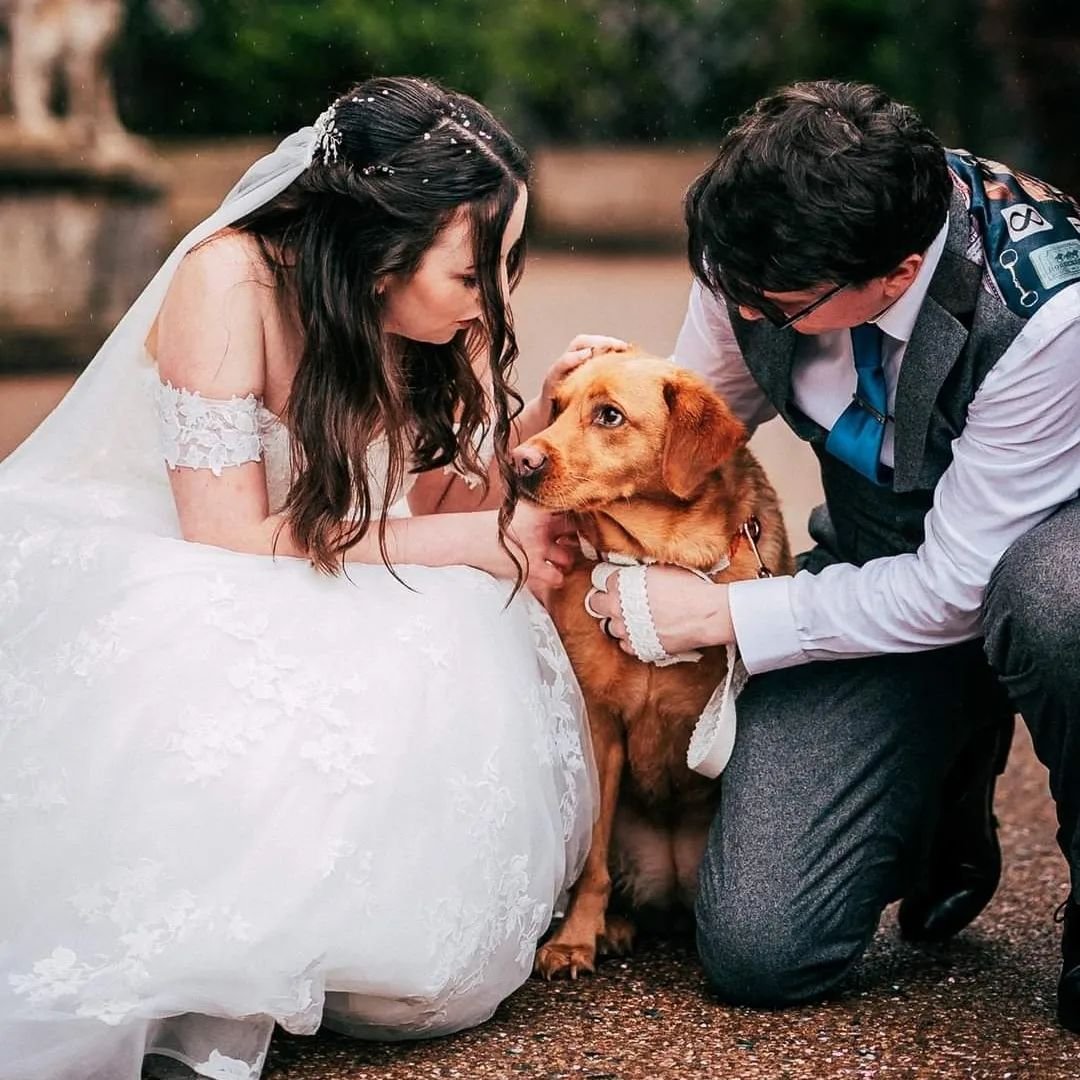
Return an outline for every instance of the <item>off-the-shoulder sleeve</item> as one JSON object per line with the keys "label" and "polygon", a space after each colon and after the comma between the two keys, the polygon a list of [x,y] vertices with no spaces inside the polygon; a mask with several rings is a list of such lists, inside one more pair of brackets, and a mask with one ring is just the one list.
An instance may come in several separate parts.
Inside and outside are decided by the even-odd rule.
{"label": "off-the-shoulder sleeve", "polygon": [[159,382],[155,390],[161,449],[169,468],[209,469],[218,477],[224,468],[261,460],[263,449],[260,425],[262,405],[253,394],[224,400],[205,398],[199,392],[173,387],[169,382]]}

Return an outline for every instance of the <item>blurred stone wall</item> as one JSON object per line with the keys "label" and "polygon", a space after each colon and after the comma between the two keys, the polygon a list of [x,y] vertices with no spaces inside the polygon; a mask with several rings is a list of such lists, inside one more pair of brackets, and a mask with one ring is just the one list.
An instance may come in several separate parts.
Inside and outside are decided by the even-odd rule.
{"label": "blurred stone wall", "polygon": [[671,146],[661,149],[614,148],[568,149],[544,149],[535,154],[535,178],[532,228],[539,241],[611,250],[628,249],[682,250],[685,246],[682,200],[688,186],[713,158],[712,148]]}
{"label": "blurred stone wall", "polygon": [[[541,148],[533,153],[534,180],[530,213],[530,234],[542,245],[595,247],[608,250],[683,249],[682,197],[687,187],[712,158],[711,147],[674,145],[661,148]],[[156,147],[170,178],[168,196],[170,231],[176,239],[210,213],[251,161],[274,147],[273,139],[247,139],[216,142],[196,141],[159,142]]]}
{"label": "blurred stone wall", "polygon": [[168,232],[164,204],[166,186],[151,156],[103,159],[83,145],[29,136],[9,121],[0,121],[0,304],[0,370],[24,371],[69,365],[73,358],[91,355],[158,266]]}
{"label": "blurred stone wall", "polygon": [[[0,296],[0,371],[21,373],[77,369],[87,362],[159,265],[166,253],[188,230],[212,212],[250,163],[275,146],[272,138],[213,141],[166,141],[155,144],[155,175],[163,190],[160,200],[113,183],[71,184],[58,174],[13,176],[12,183],[0,184]],[[688,185],[710,158],[705,148],[674,147],[661,149],[542,149],[536,153],[530,233],[534,246],[577,251],[681,251],[684,246],[681,199]]]}

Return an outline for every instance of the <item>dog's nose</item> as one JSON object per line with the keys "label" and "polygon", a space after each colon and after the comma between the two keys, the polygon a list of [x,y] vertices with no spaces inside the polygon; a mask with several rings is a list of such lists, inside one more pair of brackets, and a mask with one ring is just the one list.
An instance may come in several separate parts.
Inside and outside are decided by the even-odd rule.
{"label": "dog's nose", "polygon": [[511,455],[516,473],[521,478],[538,478],[548,464],[548,458],[540,449],[527,443],[513,449]]}

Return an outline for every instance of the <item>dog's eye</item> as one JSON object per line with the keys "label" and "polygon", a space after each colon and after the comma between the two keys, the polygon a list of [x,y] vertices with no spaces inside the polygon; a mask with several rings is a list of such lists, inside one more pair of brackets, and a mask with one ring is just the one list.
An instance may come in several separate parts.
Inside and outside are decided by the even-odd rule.
{"label": "dog's eye", "polygon": [[625,421],[625,416],[619,409],[614,406],[608,404],[599,406],[596,411],[594,419],[598,425],[611,428],[619,426]]}

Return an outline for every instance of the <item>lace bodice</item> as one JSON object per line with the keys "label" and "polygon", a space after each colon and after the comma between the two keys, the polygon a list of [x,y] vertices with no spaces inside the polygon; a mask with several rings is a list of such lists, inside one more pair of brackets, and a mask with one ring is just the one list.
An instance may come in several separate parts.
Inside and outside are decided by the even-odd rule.
{"label": "lace bodice", "polygon": [[[275,513],[283,507],[293,476],[289,435],[286,425],[253,394],[225,399],[206,398],[199,392],[175,387],[155,376],[154,392],[162,455],[169,468],[208,469],[218,477],[224,469],[260,460],[264,463],[270,509]],[[380,438],[371,443],[368,453],[368,467],[373,486],[373,515],[405,496],[414,479],[407,475],[402,490],[389,497],[386,488],[389,460],[387,440]]]}

